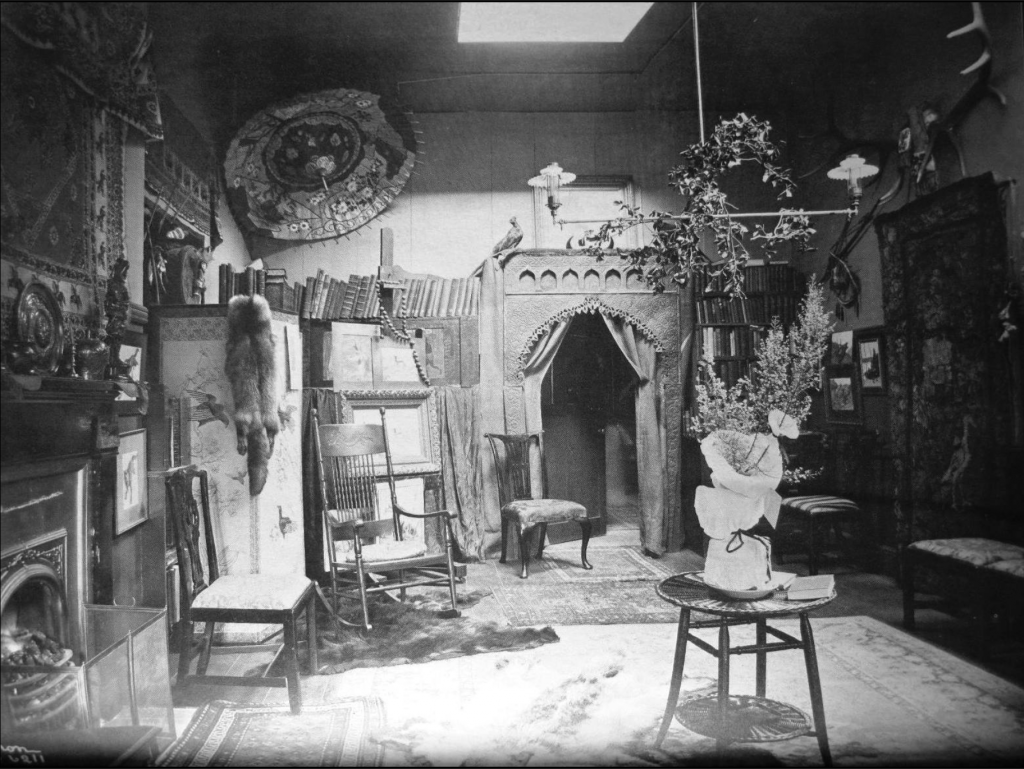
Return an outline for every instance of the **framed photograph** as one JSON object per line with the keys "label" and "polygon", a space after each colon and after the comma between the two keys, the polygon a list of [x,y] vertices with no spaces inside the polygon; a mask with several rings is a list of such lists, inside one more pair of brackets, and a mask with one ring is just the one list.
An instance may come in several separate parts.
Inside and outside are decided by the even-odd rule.
{"label": "framed photograph", "polygon": [[878,394],[884,394],[887,389],[887,375],[885,365],[884,328],[875,328],[859,330],[855,333],[855,345],[857,357],[857,368],[861,392],[865,395]]}
{"label": "framed photograph", "polygon": [[852,366],[854,360],[853,331],[851,330],[832,332],[829,350],[827,365],[834,367],[843,366]]}
{"label": "framed photograph", "polygon": [[147,496],[147,464],[146,443],[147,431],[143,429],[121,434],[118,448],[114,526],[114,536],[119,535],[143,523],[148,519]]}
{"label": "framed photograph", "polygon": [[859,388],[855,374],[826,370],[824,388],[824,392],[827,420],[834,423],[859,424],[861,420],[861,408],[859,400]]}
{"label": "framed photograph", "polygon": [[[414,390],[391,390],[341,391],[348,402],[346,411],[350,412],[351,422],[359,424],[381,424],[380,407],[385,409],[389,444],[396,475],[406,475],[440,471],[440,440],[438,415],[435,397],[431,389]],[[382,455],[378,460],[383,463]]]}

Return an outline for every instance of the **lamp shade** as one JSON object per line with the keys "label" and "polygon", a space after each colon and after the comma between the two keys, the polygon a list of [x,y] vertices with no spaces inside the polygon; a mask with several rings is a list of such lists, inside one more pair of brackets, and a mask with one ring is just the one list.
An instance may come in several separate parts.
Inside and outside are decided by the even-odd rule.
{"label": "lamp shade", "polygon": [[832,179],[845,181],[869,178],[877,174],[879,170],[876,166],[866,163],[864,159],[854,153],[846,157],[836,168],[830,169],[827,173],[828,177]]}

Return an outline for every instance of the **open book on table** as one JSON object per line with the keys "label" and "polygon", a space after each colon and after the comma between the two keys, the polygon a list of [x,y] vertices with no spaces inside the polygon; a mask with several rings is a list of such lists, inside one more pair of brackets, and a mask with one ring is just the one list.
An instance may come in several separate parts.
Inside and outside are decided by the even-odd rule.
{"label": "open book on table", "polygon": [[831,595],[834,589],[834,574],[800,577],[795,577],[789,585],[786,594],[787,600],[812,600],[822,598],[826,598]]}

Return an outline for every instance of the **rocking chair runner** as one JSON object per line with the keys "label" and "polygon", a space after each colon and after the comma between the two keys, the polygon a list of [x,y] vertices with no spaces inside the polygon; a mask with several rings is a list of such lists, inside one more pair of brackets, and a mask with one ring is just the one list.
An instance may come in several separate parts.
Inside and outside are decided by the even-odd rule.
{"label": "rocking chair runner", "polygon": [[[297,619],[305,611],[310,673],[317,673],[315,590],[313,582],[302,574],[260,574],[220,575],[210,511],[208,473],[191,465],[175,471],[165,479],[168,509],[174,521],[182,600],[182,623],[177,683],[180,688],[196,682],[232,686],[287,686],[292,713],[301,712],[301,695],[299,679]],[[233,623],[271,623],[283,625],[284,642],[273,659],[285,652],[286,672],[284,676],[268,677],[270,664],[262,677],[206,675],[211,654],[216,623]],[[205,622],[205,641],[194,676],[189,674],[192,651],[193,622]],[[223,651],[264,652],[273,648],[262,645],[220,647]],[[200,538],[205,539],[205,573]],[[199,500],[195,492],[195,480],[199,481]]]}
{"label": "rocking chair runner", "polygon": [[[548,523],[578,521],[582,531],[581,558],[583,568],[589,570],[593,568],[587,560],[587,550],[592,526],[585,506],[573,501],[547,498],[546,474],[540,433],[508,435],[484,434],[490,443],[494,458],[498,482],[501,513],[501,563],[506,563],[508,524],[513,523],[516,528],[522,568],[521,578],[528,578],[529,551],[527,542],[529,535],[535,528],[539,528],[537,558],[542,558]],[[534,443],[538,450],[542,471],[541,498],[533,498],[531,474],[530,451]]]}
{"label": "rocking chair runner", "polygon": [[[332,590],[331,605],[335,620],[346,625],[359,626],[340,617],[340,602],[346,592],[359,597],[362,611],[362,627],[371,631],[368,595],[398,590],[403,601],[409,586],[448,585],[453,615],[458,616],[455,582],[456,576],[448,523],[455,515],[444,510],[423,514],[410,513],[398,504],[391,453],[387,434],[385,408],[380,408],[381,424],[320,424],[317,411],[313,411],[316,450],[321,467],[321,489],[325,534],[328,544]],[[424,520],[436,519],[444,553],[428,553],[425,542],[404,541],[402,527],[402,518]],[[392,520],[381,520],[377,483],[387,481],[393,512]],[[381,475],[374,459],[382,454],[386,472]],[[339,541],[351,543],[351,550],[343,552],[338,545]],[[395,538],[367,543],[389,535]]]}

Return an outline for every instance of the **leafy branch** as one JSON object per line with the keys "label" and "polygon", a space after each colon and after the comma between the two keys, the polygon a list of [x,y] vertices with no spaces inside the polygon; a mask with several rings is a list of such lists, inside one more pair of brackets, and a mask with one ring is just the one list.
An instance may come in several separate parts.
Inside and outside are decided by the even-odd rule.
{"label": "leafy branch", "polygon": [[[667,278],[685,287],[694,274],[703,274],[710,280],[719,278],[726,291],[735,297],[743,296],[743,270],[751,256],[744,239],[751,231],[738,219],[719,184],[719,177],[728,170],[746,163],[757,163],[763,170],[762,181],[779,190],[778,199],[791,198],[795,187],[789,171],[776,164],[780,151],[769,139],[770,124],[740,113],[735,119],[721,121],[708,140],[691,145],[680,154],[684,162],[669,171],[669,182],[686,201],[682,213],[674,214],[655,210],[644,216],[639,208],[617,201],[622,215],[584,234],[577,242],[583,250],[601,259],[611,249],[640,271],[653,290],[663,292]],[[800,210],[783,210],[775,226],[770,230],[756,224],[749,240],[761,241],[763,257],[769,262],[782,242],[793,242],[799,251],[809,251],[808,240],[815,231]],[[649,244],[633,249],[615,249],[615,238],[632,227],[650,224],[653,234]],[[715,251],[709,255],[701,247],[708,235]]]}

